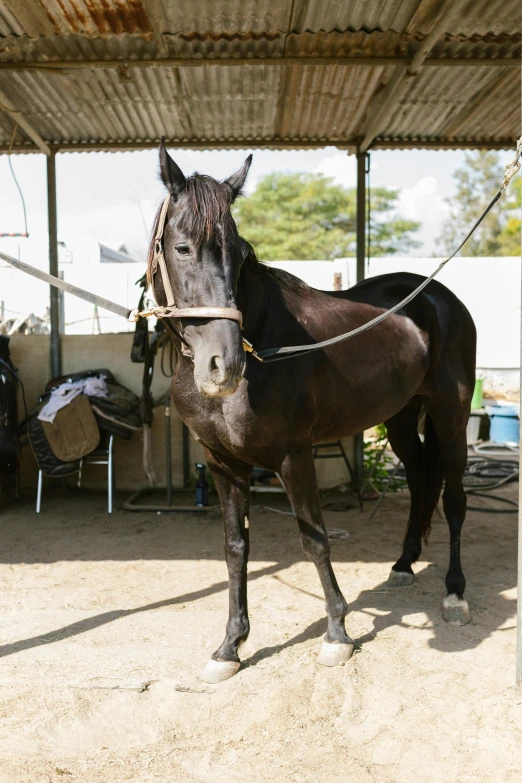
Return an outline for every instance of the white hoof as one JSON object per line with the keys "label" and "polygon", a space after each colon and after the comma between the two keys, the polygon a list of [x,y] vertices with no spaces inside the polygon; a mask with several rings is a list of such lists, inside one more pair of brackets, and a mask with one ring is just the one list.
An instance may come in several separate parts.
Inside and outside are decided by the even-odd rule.
{"label": "white hoof", "polygon": [[392,569],[388,578],[387,585],[394,587],[398,587],[410,585],[414,582],[414,577],[412,573],[396,571]]}
{"label": "white hoof", "polygon": [[462,626],[468,624],[471,620],[471,618],[468,605],[466,599],[460,599],[455,593],[446,595],[443,601],[443,619],[448,623],[453,625]]}
{"label": "white hoof", "polygon": [[324,642],[317,658],[317,663],[326,666],[332,667],[347,662],[351,657],[353,650],[353,644],[339,643],[332,643]]}
{"label": "white hoof", "polygon": [[218,661],[211,659],[206,665],[200,676],[203,681],[210,684],[216,684],[224,681],[230,678],[236,674],[240,667],[240,662],[230,661]]}

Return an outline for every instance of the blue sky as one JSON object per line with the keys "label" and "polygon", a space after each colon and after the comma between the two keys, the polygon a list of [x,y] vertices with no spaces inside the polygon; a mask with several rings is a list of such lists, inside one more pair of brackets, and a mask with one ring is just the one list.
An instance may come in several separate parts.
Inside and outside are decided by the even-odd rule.
{"label": "blue sky", "polygon": [[[118,153],[69,153],[57,155],[59,237],[66,240],[68,234],[90,234],[112,248],[124,243],[140,260],[145,252],[148,234],[155,208],[163,196],[163,187],[157,177],[157,151]],[[417,256],[429,256],[436,252],[436,240],[449,208],[446,201],[454,192],[453,172],[463,161],[464,153],[459,151],[375,151],[371,157],[371,185],[392,187],[400,191],[398,211],[402,216],[420,221],[423,226],[417,238],[424,244],[411,253]],[[355,158],[333,147],[311,151],[255,151],[246,191],[250,193],[262,175],[275,171],[298,171],[321,172],[347,187],[355,185]],[[30,232],[46,241],[46,168],[44,155],[19,155],[11,158],[26,199]],[[173,156],[184,172],[189,174],[196,170],[222,179],[240,166],[248,151],[198,151],[174,150]],[[0,156],[0,232],[22,231],[23,227],[21,205],[8,168],[7,156]]]}

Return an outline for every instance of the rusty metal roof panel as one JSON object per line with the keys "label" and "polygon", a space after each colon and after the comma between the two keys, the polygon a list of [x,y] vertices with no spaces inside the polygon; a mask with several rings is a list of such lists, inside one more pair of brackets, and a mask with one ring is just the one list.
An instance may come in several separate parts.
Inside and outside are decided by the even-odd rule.
{"label": "rusty metal roof panel", "polygon": [[151,60],[158,58],[158,47],[155,41],[147,37],[135,36],[125,34],[120,36],[92,37],[75,35],[68,35],[33,38],[12,36],[0,39],[0,61],[25,62],[73,61],[122,60],[122,63],[128,60],[146,59]]}
{"label": "rusty metal roof panel", "polygon": [[[304,33],[286,36],[281,33],[266,35],[199,36],[175,35],[163,35],[161,53],[156,39],[128,34],[99,37],[88,37],[75,34],[34,38],[11,35],[0,39],[0,61],[27,62],[119,60],[124,61],[143,60],[160,60],[164,58],[198,58],[202,59],[274,57],[290,56],[321,57],[371,56],[378,57],[413,56],[419,47],[418,38],[402,34],[376,32],[369,34],[363,31],[362,32]],[[488,36],[479,40],[447,36],[433,47],[431,56],[439,58],[520,57],[522,35],[518,34],[508,36]]]}
{"label": "rusty metal roof panel", "polygon": [[346,30],[358,31],[363,30],[368,32],[376,30],[401,32],[405,30],[419,4],[419,0],[352,0],[348,2],[341,0],[334,0],[330,2],[309,2],[309,0],[296,0],[294,9],[292,31],[297,32],[341,31]]}
{"label": "rusty metal roof panel", "polygon": [[[9,0],[0,1],[0,62],[121,61],[123,67],[80,70],[69,68],[54,72],[0,71],[0,89],[48,143],[155,143],[163,133],[178,143],[218,145],[237,140],[255,143],[336,143],[347,146],[362,138],[394,69],[376,63],[361,65],[242,64],[189,68],[163,64],[153,68],[129,68],[124,64],[139,60],[160,61],[165,58],[199,59],[284,57],[412,57],[440,14],[441,0],[332,0],[323,3],[306,0],[218,0]],[[463,117],[453,138],[502,140],[519,134],[520,73],[513,68],[503,90],[494,93],[466,119],[466,113],[502,72],[495,67],[452,67],[426,67],[413,79],[378,136],[378,140],[431,141],[443,140],[457,117]],[[516,57],[520,50],[521,33],[519,0],[469,0],[458,18],[434,46],[430,57],[482,58]],[[14,118],[0,112],[0,146],[8,145]]]}
{"label": "rusty metal roof panel", "polygon": [[292,0],[218,0],[178,0],[174,3],[170,0],[143,0],[144,4],[150,8],[150,14],[154,19],[160,33],[213,34],[224,33],[228,34],[241,33],[245,34],[266,32],[273,33],[288,30],[291,17]]}
{"label": "rusty metal roof panel", "polygon": [[[218,0],[116,0],[25,0],[17,3],[8,0],[0,5],[0,36],[15,35],[33,37],[73,34],[88,36],[103,36],[129,34],[146,36],[183,35],[192,36],[228,34],[252,34],[362,31],[371,32],[376,31],[402,33],[423,37],[429,33],[441,11],[441,0],[330,0],[326,2],[311,2],[307,0]],[[519,0],[504,0],[500,3],[489,0],[469,0],[447,32],[468,37],[520,33],[521,11]]]}
{"label": "rusty metal roof panel", "polygon": [[0,34],[26,35],[30,37],[63,35],[74,33],[91,36],[131,33],[151,34],[152,27],[142,0],[41,0],[23,0],[10,10],[4,3],[0,9]]}
{"label": "rusty metal roof panel", "polygon": [[92,37],[73,35],[42,37],[34,39],[12,35],[5,38],[0,37],[0,61],[27,62],[121,60],[123,65],[126,61],[141,60],[161,60],[161,58],[188,58],[213,59],[235,57],[239,58],[280,57],[284,54],[285,38],[284,34],[240,36],[206,36],[164,35],[161,52],[156,41],[150,37],[125,34],[120,36]]}

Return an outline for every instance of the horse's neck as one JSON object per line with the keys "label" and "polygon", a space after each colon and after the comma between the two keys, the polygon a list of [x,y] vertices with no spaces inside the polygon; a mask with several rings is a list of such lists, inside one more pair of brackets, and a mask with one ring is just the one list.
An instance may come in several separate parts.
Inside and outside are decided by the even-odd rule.
{"label": "horse's neck", "polygon": [[299,340],[305,323],[313,319],[314,297],[317,293],[300,280],[280,270],[270,268],[257,261],[253,255],[249,255],[243,265],[239,279],[236,302],[243,315],[246,339],[257,339],[268,332],[273,335],[274,329],[283,331],[289,338]]}
{"label": "horse's neck", "polygon": [[265,307],[265,287],[262,272],[259,264],[250,253],[243,264],[239,278],[236,298],[238,308],[242,311],[245,328],[250,330],[255,329],[256,324]]}

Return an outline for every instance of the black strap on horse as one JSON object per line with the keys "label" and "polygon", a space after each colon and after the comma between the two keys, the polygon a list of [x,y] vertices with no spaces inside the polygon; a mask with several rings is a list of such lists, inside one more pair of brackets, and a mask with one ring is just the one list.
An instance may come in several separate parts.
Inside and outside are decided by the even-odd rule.
{"label": "black strap on horse", "polygon": [[[20,270],[64,291],[123,317],[132,322],[136,322],[138,318],[154,316],[158,318],[186,317],[205,318],[227,318],[237,321],[242,328],[242,314],[233,308],[214,308],[210,307],[190,308],[176,308],[164,260],[162,245],[163,231],[170,195],[163,202],[155,238],[155,253],[154,260],[159,268],[167,291],[168,307],[157,306],[146,310],[129,310],[109,300],[98,296],[15,259],[0,251],[0,258]],[[518,140],[515,158],[506,168],[504,178],[497,192],[456,250],[439,265],[437,269],[406,297],[394,306],[368,322],[348,332],[321,342],[305,345],[272,348],[257,352],[248,340],[242,339],[244,349],[252,354],[257,360],[266,363],[302,356],[352,338],[372,328],[403,308],[417,296],[439,273],[446,264],[458,253],[503,194],[513,176],[519,171],[522,151],[522,135]],[[183,337],[175,332],[184,344]],[[173,327],[166,321],[170,328],[175,331]]]}

